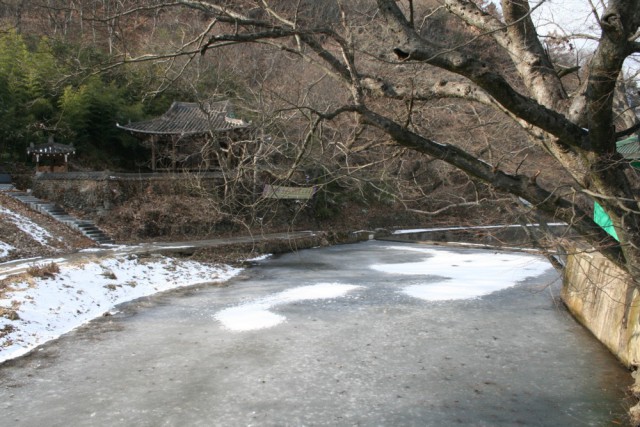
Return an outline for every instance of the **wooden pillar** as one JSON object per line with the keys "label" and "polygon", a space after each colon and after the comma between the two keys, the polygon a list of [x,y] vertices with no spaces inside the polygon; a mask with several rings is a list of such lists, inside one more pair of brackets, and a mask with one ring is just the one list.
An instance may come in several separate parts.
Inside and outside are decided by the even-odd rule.
{"label": "wooden pillar", "polygon": [[151,139],[151,166],[152,172],[155,172],[157,167],[156,160],[156,136],[152,134]]}
{"label": "wooden pillar", "polygon": [[172,152],[171,157],[172,171],[175,172],[176,170],[176,151],[177,141],[175,136],[172,136],[171,140],[172,142]]}

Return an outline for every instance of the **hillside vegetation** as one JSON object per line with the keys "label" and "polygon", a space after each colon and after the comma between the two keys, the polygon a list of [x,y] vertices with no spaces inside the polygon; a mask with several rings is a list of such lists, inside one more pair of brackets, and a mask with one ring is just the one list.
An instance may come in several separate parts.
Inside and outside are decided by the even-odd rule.
{"label": "hillside vegetation", "polygon": [[[231,99],[239,116],[251,122],[262,137],[257,162],[245,161],[241,169],[227,173],[223,195],[199,191],[187,198],[177,193],[125,201],[114,208],[113,214],[98,220],[118,238],[146,238],[208,235],[247,229],[341,226],[352,228],[421,223],[463,223],[482,224],[517,220],[518,203],[435,158],[393,146],[376,130],[362,126],[354,115],[315,125],[308,111],[328,110],[342,104],[349,95],[336,87],[322,69],[300,60],[288,51],[275,52],[263,44],[234,44],[216,49],[215,55],[179,56],[169,60],[122,63],[150,52],[171,52],[198,35],[207,14],[196,10],[153,8],[117,16],[134,5],[130,2],[77,2],[55,9],[33,2],[34,8],[15,9],[5,4],[0,10],[4,31],[0,36],[0,96],[6,108],[0,110],[0,149],[5,163],[24,162],[26,146],[50,139],[75,145],[78,154],[71,164],[72,170],[149,171],[150,153],[137,140],[116,128],[116,124],[157,116],[174,100]],[[552,166],[549,157],[529,142],[520,128],[488,107],[453,99],[414,102],[381,102],[377,107],[438,141],[461,145],[476,155],[509,170],[530,173]],[[302,209],[287,202],[279,206],[256,197],[263,182],[318,186],[319,190],[310,208]],[[416,7],[435,16],[421,31],[442,42],[454,44],[470,35],[468,28],[440,11],[436,1],[418,1]],[[340,9],[334,0],[295,2],[299,20],[330,28],[340,23]],[[417,69],[409,64],[388,69],[412,84],[421,84]],[[351,2],[350,8],[366,25],[371,5],[368,1]],[[290,15],[294,5],[286,0],[270,3],[275,11]],[[479,38],[465,48],[492,50],[491,41]],[[567,178],[561,172],[544,174],[540,179],[561,182]],[[435,67],[432,77],[451,78]],[[220,24],[219,33],[231,27]],[[365,61],[362,68],[376,66]]]}

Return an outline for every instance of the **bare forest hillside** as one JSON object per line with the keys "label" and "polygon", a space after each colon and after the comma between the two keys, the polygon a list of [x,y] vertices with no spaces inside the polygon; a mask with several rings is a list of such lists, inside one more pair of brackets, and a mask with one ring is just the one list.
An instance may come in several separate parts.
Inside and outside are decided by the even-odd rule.
{"label": "bare forest hillside", "polygon": [[[397,146],[377,128],[364,126],[357,114],[342,114],[330,120],[317,120],[317,114],[332,111],[349,102],[350,93],[316,62],[301,61],[295,37],[276,50],[268,43],[228,43],[210,52],[198,51],[211,15],[200,8],[173,9],[149,3],[100,1],[46,2],[32,1],[1,4],[0,13],[5,30],[21,37],[26,51],[49,49],[52,65],[46,72],[59,72],[55,79],[42,79],[42,86],[29,102],[42,108],[30,116],[31,122],[19,124],[33,134],[23,141],[15,137],[9,161],[23,158],[20,150],[35,139],[43,141],[52,134],[61,142],[74,143],[79,154],[71,163],[74,170],[108,169],[140,172],[148,169],[150,154],[137,140],[115,129],[115,123],[157,116],[174,100],[193,101],[229,99],[236,105],[236,115],[251,121],[261,142],[256,160],[245,158],[225,172],[224,196],[205,192],[194,195],[167,194],[126,200],[114,208],[113,214],[99,218],[100,224],[118,237],[150,238],[230,232],[240,229],[266,229],[332,227],[352,228],[430,224],[481,224],[522,221],[518,199],[504,194],[434,157]],[[454,98],[403,97],[372,99],[371,106],[413,130],[441,143],[458,145],[473,155],[508,172],[540,176],[540,181],[557,184],[568,180],[561,169],[554,170],[550,156],[529,141],[525,132],[503,113],[485,105]],[[269,2],[271,12],[247,2],[243,12],[254,20],[264,19],[270,12],[285,19],[294,15],[300,25],[315,28],[339,28],[348,13],[353,43],[375,55],[376,47],[368,46],[375,9],[374,1],[353,1],[342,9],[336,0],[298,2],[281,1]],[[503,64],[505,75],[512,73],[508,56],[501,56],[492,39],[479,37],[475,31],[442,10],[438,1],[413,1],[415,16],[430,16],[420,26],[420,34],[452,47],[462,45],[464,50],[494,52],[494,63]],[[409,63],[381,65],[378,57],[361,55],[357,64],[363,72],[395,78],[404,92],[432,84],[454,84],[461,79],[433,66],[426,81],[423,67]],[[258,192],[264,182],[288,185],[314,185],[319,189],[313,201],[303,208],[261,200]],[[206,37],[233,31],[233,25],[218,21]],[[319,36],[318,41],[323,49],[338,51],[331,38]],[[166,60],[144,61],[147,54],[160,55],[172,53]]]}

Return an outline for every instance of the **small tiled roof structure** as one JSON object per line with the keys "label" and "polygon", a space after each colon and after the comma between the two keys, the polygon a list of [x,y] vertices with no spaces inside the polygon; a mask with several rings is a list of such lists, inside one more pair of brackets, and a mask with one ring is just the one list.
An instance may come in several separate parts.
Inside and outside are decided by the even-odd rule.
{"label": "small tiled roof structure", "polygon": [[27,149],[27,155],[29,155],[36,164],[36,170],[42,172],[66,172],[68,169],[68,160],[70,155],[75,155],[75,148],[71,145],[62,144],[54,142],[52,136],[47,143],[36,145],[31,144]]}
{"label": "small tiled roof structure", "polygon": [[62,144],[50,141],[44,144],[34,145],[33,144],[27,148],[27,154],[36,157],[44,157],[59,156],[70,155],[75,154],[75,148],[71,145]]}
{"label": "small tiled roof structure", "polygon": [[636,161],[640,160],[640,144],[638,136],[632,136],[616,143],[617,152],[622,155],[625,159],[629,160]]}
{"label": "small tiled roof structure", "polygon": [[163,115],[149,120],[131,123],[124,125],[116,124],[119,128],[135,133],[153,135],[178,135],[183,136],[204,134],[213,131],[217,132],[249,127],[248,123],[242,120],[229,117],[230,111],[229,101],[205,103],[185,102],[174,102]]}

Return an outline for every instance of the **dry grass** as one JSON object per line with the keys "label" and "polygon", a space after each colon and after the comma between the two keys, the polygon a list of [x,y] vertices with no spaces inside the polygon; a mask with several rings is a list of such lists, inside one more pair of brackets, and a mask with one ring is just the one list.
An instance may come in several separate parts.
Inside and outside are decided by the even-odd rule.
{"label": "dry grass", "polygon": [[[42,279],[47,279],[54,278],[60,271],[58,264],[53,262],[43,265],[33,265],[26,270],[26,272],[11,275],[1,280],[0,281],[0,299],[5,299],[9,293],[17,291],[16,284],[25,283],[30,287],[35,285],[35,279],[41,278]],[[0,311],[0,316],[7,317],[4,313]]]}
{"label": "dry grass", "polygon": [[11,306],[9,307],[0,307],[0,316],[12,321],[19,320],[20,320],[20,318],[18,314],[18,311],[20,307],[20,303],[17,301],[12,301]]}
{"label": "dry grass", "polygon": [[32,277],[37,278],[52,278],[61,271],[59,267],[56,263],[52,262],[45,265],[36,265],[32,266],[27,270],[27,274]]}
{"label": "dry grass", "polygon": [[233,230],[234,226],[221,214],[212,208],[211,200],[201,197],[190,196],[185,194],[173,195],[162,195],[148,194],[143,197],[132,199],[112,210],[108,218],[104,218],[100,224],[114,238],[119,241],[128,241],[160,237],[176,239],[184,239],[188,236],[207,236],[215,232],[219,234]]}
{"label": "dry grass", "polygon": [[20,318],[16,310],[12,308],[8,308],[0,307],[0,317],[3,317],[13,321],[15,320],[19,320]]}

